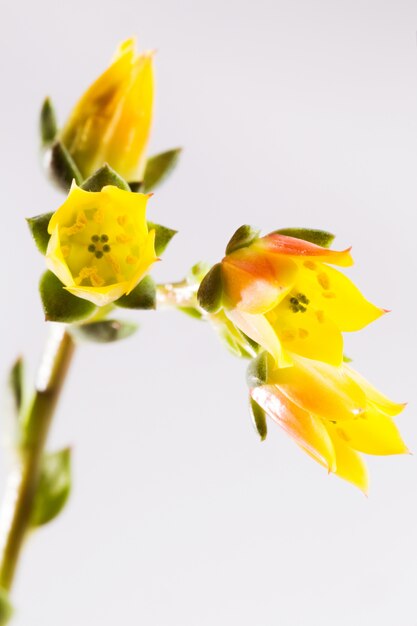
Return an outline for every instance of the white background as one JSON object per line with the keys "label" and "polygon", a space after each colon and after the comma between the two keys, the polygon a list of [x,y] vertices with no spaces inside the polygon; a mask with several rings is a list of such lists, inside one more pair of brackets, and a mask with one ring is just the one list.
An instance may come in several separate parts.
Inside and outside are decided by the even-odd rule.
{"label": "white background", "polygon": [[[398,423],[409,446],[416,451],[416,274],[417,4],[410,0],[208,0],[120,0],[15,2],[3,0],[0,28],[1,116],[1,243],[2,309],[0,331],[2,377],[18,352],[26,354],[34,373],[47,331],[36,292],[43,261],[32,244],[23,217],[54,210],[63,198],[45,182],[38,163],[37,114],[44,95],[52,95],[62,121],[83,89],[104,69],[118,41],[136,33],[141,47],[156,48],[157,102],[151,152],[183,144],[185,152],[177,173],[151,201],[149,217],[180,230],[157,272],[158,279],[180,279],[195,260],[218,261],[229,237],[242,222],[258,225],[266,232],[279,227],[301,225],[334,230],[338,248],[352,244],[357,265],[349,273],[371,300],[393,311],[360,334],[346,337],[346,350],[359,370],[395,399],[411,401]],[[114,346],[87,346],[79,350],[51,435],[51,448],[71,444],[74,452],[74,490],[64,515],[29,539],[12,598],[17,607],[16,626],[109,626],[115,624],[153,626],[417,626],[417,457],[369,458],[372,480],[369,498],[337,478],[329,477],[271,423],[267,441],[260,445],[249,421],[243,363],[226,354],[209,327],[175,313],[131,313],[141,322],[141,332],[132,339]]]}

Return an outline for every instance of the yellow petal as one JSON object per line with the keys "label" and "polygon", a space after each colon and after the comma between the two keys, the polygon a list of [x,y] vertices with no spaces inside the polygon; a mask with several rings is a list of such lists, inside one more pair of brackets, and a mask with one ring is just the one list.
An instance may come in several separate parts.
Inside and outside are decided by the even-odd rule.
{"label": "yellow petal", "polygon": [[386,415],[393,417],[397,415],[404,410],[406,404],[402,403],[396,403],[392,401],[373,386],[362,376],[357,372],[348,366],[344,366],[347,373],[363,390],[367,397],[367,401],[377,409]]}
{"label": "yellow petal", "polygon": [[137,285],[146,273],[151,265],[156,261],[159,260],[155,253],[155,229],[149,232],[141,250],[141,255],[133,276],[129,283],[128,288],[126,293],[129,294]]}
{"label": "yellow petal", "polygon": [[337,366],[342,363],[343,355],[343,339],[340,331],[327,315],[321,311],[319,316],[309,305],[305,312],[293,312],[290,307],[286,298],[279,306],[267,314],[267,318],[275,329],[280,338],[282,344],[287,350],[308,358],[322,361]]}
{"label": "yellow petal", "polygon": [[54,273],[64,285],[73,285],[74,283],[72,275],[69,269],[62,252],[59,239],[59,226],[56,225],[49,240],[45,257],[46,265],[50,271]]}
{"label": "yellow petal", "polygon": [[333,472],[336,467],[334,449],[327,431],[320,419],[290,402],[288,398],[274,385],[265,385],[251,390],[252,397],[276,423],[282,427],[292,439],[316,460]]}
{"label": "yellow petal", "polygon": [[322,362],[314,361],[293,355],[294,366],[285,370],[276,369],[271,375],[271,381],[278,385],[284,394],[293,402],[304,409],[330,421],[350,420],[364,412],[366,408],[366,400],[365,395],[361,388],[346,375],[343,367],[335,367]]}
{"label": "yellow petal", "polygon": [[403,454],[409,452],[402,439],[397,427],[391,418],[377,411],[374,407],[370,407],[363,416],[353,420],[345,421],[335,426],[336,432],[348,445],[356,450],[369,454],[378,455],[382,455]]}
{"label": "yellow petal", "polygon": [[333,472],[340,477],[356,486],[367,495],[369,486],[369,481],[367,467],[359,454],[354,450],[340,437],[332,426],[333,425],[326,425],[333,444],[336,458],[336,468]]}
{"label": "yellow petal", "polygon": [[337,270],[321,263],[311,263],[307,261],[301,264],[296,287],[308,297],[316,310],[322,310],[336,325],[342,331],[356,331],[361,329],[384,314],[384,310],[377,307],[364,298],[359,290],[350,279]]}
{"label": "yellow petal", "polygon": [[85,299],[100,307],[111,303],[118,299],[127,292],[128,287],[128,283],[120,283],[102,287],[88,287],[72,286],[66,287],[67,291],[78,297]]}
{"label": "yellow petal", "polygon": [[291,357],[284,351],[277,335],[272,327],[263,315],[255,315],[234,309],[229,311],[225,311],[227,316],[240,330],[270,353],[275,360],[278,367],[285,368],[291,366],[293,362]]}

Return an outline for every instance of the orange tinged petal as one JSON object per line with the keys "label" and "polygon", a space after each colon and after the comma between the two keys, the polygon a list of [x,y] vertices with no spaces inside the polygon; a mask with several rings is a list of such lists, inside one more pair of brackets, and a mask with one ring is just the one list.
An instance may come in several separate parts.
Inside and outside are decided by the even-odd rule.
{"label": "orange tinged petal", "polygon": [[313,457],[318,462],[328,468],[329,471],[335,471],[336,467],[334,447],[327,431],[320,419],[291,402],[285,395],[281,393],[277,386],[271,385],[264,385],[251,390],[252,397],[277,424],[282,427],[293,440]]}
{"label": "orange tinged petal", "polygon": [[274,255],[286,255],[298,257],[312,258],[316,260],[341,266],[349,266],[354,263],[350,254],[350,248],[343,251],[337,251],[327,248],[322,247],[307,241],[284,235],[273,233],[257,240],[254,246],[267,252]]}

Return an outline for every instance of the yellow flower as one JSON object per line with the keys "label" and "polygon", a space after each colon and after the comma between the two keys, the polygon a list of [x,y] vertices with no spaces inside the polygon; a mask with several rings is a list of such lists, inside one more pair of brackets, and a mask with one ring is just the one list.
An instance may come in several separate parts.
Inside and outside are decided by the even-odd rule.
{"label": "yellow flower", "polygon": [[135,41],[131,39],[126,41],[119,46],[112,64],[87,90],[76,105],[61,133],[61,140],[71,155],[84,178],[88,177],[106,162],[128,181],[140,180],[145,162],[145,154],[151,126],[153,99],[153,78],[152,53],[136,54]]}
{"label": "yellow flower", "polygon": [[51,234],[46,254],[47,266],[61,281],[69,292],[92,302],[98,306],[104,306],[127,294],[134,288],[157,259],[154,248],[155,230],[148,232],[146,217],[146,206],[149,195],[128,192],[113,186],[106,186],[99,192],[87,192],[73,184],[67,199],[51,218],[47,231]]}
{"label": "yellow flower", "polygon": [[340,366],[343,356],[343,341],[341,332],[359,330],[382,315],[384,311],[367,301],[347,277],[329,265],[350,266],[353,262],[349,250],[339,252],[318,246],[304,240],[273,233],[227,255],[222,262],[223,306],[228,317],[239,329],[273,355],[278,365],[283,368],[293,364],[292,353]]}
{"label": "yellow flower", "polygon": [[354,370],[345,365],[338,367],[300,357],[294,357],[294,367],[273,370],[268,376],[267,384],[250,389],[252,398],[265,412],[291,436],[300,447],[329,471],[354,484],[366,493],[368,488],[368,479],[366,466],[358,452],[374,455],[387,455],[407,453],[407,449],[392,418],[403,410],[405,404],[395,404],[379,392]]}

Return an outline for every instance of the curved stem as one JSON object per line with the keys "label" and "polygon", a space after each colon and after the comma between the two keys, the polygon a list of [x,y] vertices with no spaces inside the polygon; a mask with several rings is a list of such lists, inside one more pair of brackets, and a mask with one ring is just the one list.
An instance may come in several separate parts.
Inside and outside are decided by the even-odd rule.
{"label": "curved stem", "polygon": [[196,294],[198,289],[198,285],[190,284],[185,280],[169,283],[157,285],[157,308],[175,308],[180,307],[184,308],[191,307],[200,310],[197,300]]}
{"label": "curved stem", "polygon": [[0,586],[7,591],[11,588],[21,550],[30,525],[33,503],[39,479],[43,453],[54,411],[61,392],[74,351],[74,342],[63,326],[54,326],[42,359],[32,399],[22,419],[22,435],[19,448],[19,458],[8,480],[4,502],[0,517]]}

